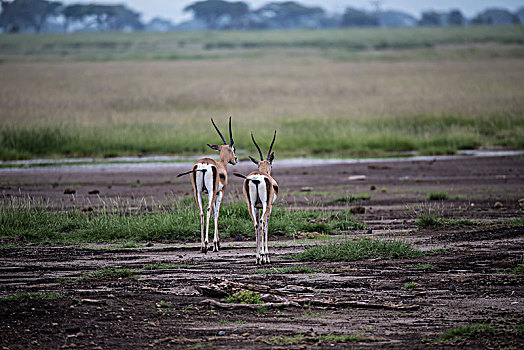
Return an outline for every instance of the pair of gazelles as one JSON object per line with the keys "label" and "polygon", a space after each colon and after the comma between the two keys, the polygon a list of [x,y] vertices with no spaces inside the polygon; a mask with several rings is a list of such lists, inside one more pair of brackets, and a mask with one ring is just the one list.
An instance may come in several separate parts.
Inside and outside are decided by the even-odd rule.
{"label": "pair of gazelles", "polygon": [[[200,214],[201,232],[201,251],[207,253],[208,248],[209,224],[211,213],[213,213],[214,225],[213,251],[219,251],[220,243],[218,232],[218,223],[219,211],[225,188],[228,184],[227,163],[234,165],[237,163],[231,127],[231,116],[229,122],[229,130],[230,140],[228,144],[212,119],[212,123],[224,143],[223,145],[207,144],[212,149],[220,152],[220,162],[209,158],[202,158],[194,164],[191,171],[179,174],[177,177],[190,174],[194,194]],[[244,178],[243,191],[250,215],[253,221],[257,244],[256,257],[256,264],[270,263],[268,247],[268,224],[273,202],[276,200],[278,192],[278,184],[271,176],[271,168],[275,152],[271,152],[276,136],[276,129],[267,156],[267,160],[263,160],[263,155],[251,132],[251,137],[260,155],[260,161],[249,157],[258,167],[258,171],[253,171],[247,176],[235,172],[234,175]],[[204,237],[204,215],[202,197],[203,192],[208,194],[207,218]]]}

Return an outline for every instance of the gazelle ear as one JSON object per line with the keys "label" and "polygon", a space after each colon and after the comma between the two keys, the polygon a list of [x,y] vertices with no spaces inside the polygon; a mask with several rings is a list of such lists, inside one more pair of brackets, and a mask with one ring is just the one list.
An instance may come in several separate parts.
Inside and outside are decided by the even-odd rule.
{"label": "gazelle ear", "polygon": [[250,156],[249,155],[250,160],[258,166],[259,165],[259,161]]}
{"label": "gazelle ear", "polygon": [[273,152],[269,155],[268,160],[270,164],[273,162],[274,158],[274,152]]}
{"label": "gazelle ear", "polygon": [[214,145],[213,143],[213,145],[209,144],[206,145],[208,146],[212,149],[218,151],[220,151],[220,149],[218,145]]}

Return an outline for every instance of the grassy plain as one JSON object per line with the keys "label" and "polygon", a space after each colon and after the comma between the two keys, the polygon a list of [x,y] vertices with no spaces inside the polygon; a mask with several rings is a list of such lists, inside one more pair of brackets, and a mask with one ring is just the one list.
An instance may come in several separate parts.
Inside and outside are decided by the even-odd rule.
{"label": "grassy plain", "polygon": [[[155,242],[192,241],[200,228],[199,215],[191,197],[169,206],[157,207],[154,212],[129,213],[128,208],[119,207],[108,209],[101,207],[90,213],[83,213],[79,211],[64,211],[54,212],[44,208],[41,203],[31,203],[27,201],[9,205],[5,203],[0,207],[0,239],[16,240],[22,243],[55,243],[126,242]],[[315,232],[335,234],[354,229],[363,229],[364,225],[354,220],[349,211],[330,212],[319,209],[314,211],[298,210],[289,210],[277,207],[273,210],[269,231],[271,235],[292,236],[299,232]],[[254,237],[254,230],[245,203],[237,201],[232,203],[225,203],[220,212],[220,230],[224,237],[235,237],[240,234]],[[210,232],[213,233],[213,224],[211,220]],[[130,244],[131,248],[137,247]]]}
{"label": "grassy plain", "polygon": [[524,88],[524,36],[521,27],[474,27],[453,29],[422,28],[391,30],[357,30],[262,32],[227,32],[148,34],[0,35],[0,159],[16,159],[46,156],[134,155],[144,153],[167,154],[200,154],[207,149],[205,144],[220,142],[208,119],[213,116],[225,132],[227,116],[233,116],[236,148],[252,151],[249,133],[252,129],[259,140],[269,140],[273,129],[279,130],[276,147],[280,156],[322,154],[344,156],[385,154],[389,152],[416,151],[431,154],[482,147],[524,148]]}

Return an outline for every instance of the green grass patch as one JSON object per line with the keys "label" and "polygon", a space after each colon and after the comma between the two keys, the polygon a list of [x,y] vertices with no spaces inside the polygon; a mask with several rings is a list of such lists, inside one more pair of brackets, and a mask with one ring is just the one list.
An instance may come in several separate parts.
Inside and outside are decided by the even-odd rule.
{"label": "green grass patch", "polygon": [[164,308],[173,308],[173,304],[171,302],[167,302],[163,300],[161,302],[160,300],[159,307]]}
{"label": "green grass patch", "polygon": [[262,301],[261,296],[257,293],[252,291],[246,290],[241,290],[232,294],[225,298],[225,301],[229,303],[252,304],[262,304]]}
{"label": "green grass patch", "polygon": [[[159,60],[166,61],[218,59],[230,56],[249,58],[260,51],[291,48],[296,49],[311,49],[322,50],[329,57],[340,60],[363,60],[361,56],[354,54],[364,50],[385,51],[388,58],[388,50],[395,49],[431,48],[437,45],[484,43],[523,44],[520,26],[477,26],[426,28],[422,27],[412,28],[356,28],[346,29],[312,30],[230,31],[206,31],[155,33],[148,32],[124,33],[111,32],[97,33],[72,33],[67,35],[53,34],[29,34],[7,35],[0,37],[0,46],[2,50],[0,57],[1,62],[17,60],[34,61],[130,61]],[[432,58],[443,53],[423,50],[417,53],[420,59]],[[376,59],[377,53],[368,57]],[[470,52],[475,50],[471,48],[463,52]]]}
{"label": "green grass patch", "polygon": [[440,200],[446,200],[448,199],[448,195],[446,193],[440,192],[433,192],[429,194],[428,193],[427,200],[433,201]]}
{"label": "green grass patch", "polygon": [[106,280],[120,278],[125,278],[135,276],[137,272],[133,270],[125,268],[115,267],[108,267],[99,269],[75,279],[76,280]]}
{"label": "green grass patch", "polygon": [[479,224],[474,221],[466,219],[446,219],[438,217],[431,215],[424,214],[419,216],[419,217],[416,221],[417,226],[420,228],[424,228],[435,229],[440,228],[445,226],[449,226],[459,228],[473,227]]}
{"label": "green grass patch", "polygon": [[178,269],[187,267],[187,264],[164,264],[152,263],[154,264],[149,264],[144,266],[143,269],[148,270],[155,270],[174,269]]}
{"label": "green grass patch", "polygon": [[448,330],[442,334],[439,338],[440,341],[444,342],[461,340],[466,339],[472,339],[477,336],[481,334],[490,334],[494,332],[494,330],[491,326],[484,324],[474,324],[476,325],[471,325],[459,327]]}
{"label": "green grass patch", "polygon": [[333,203],[341,203],[348,204],[365,200],[369,200],[371,199],[371,195],[367,193],[362,193],[358,194],[350,194],[339,197],[331,201]]}
{"label": "green grass patch", "polygon": [[418,257],[422,255],[422,252],[416,250],[408,243],[397,241],[365,240],[361,239],[356,241],[333,242],[327,244],[314,246],[305,248],[304,252],[291,256],[300,261],[351,261],[378,258],[393,259]]}
{"label": "green grass patch", "polygon": [[254,271],[253,273],[258,274],[278,274],[299,273],[303,273],[310,274],[318,271],[307,266],[291,266],[289,267],[279,268],[259,269]]}
{"label": "green grass patch", "polygon": [[34,300],[54,300],[59,299],[64,297],[60,294],[48,292],[23,292],[21,293],[14,294],[6,297],[0,298],[0,301],[13,301]]}
{"label": "green grass patch", "polygon": [[274,336],[270,341],[271,344],[277,346],[286,346],[293,345],[323,343],[323,342],[330,343],[347,343],[354,342],[373,341],[373,340],[365,336],[358,334],[345,334],[339,335],[331,333],[330,334],[312,335],[298,333],[298,334],[287,336]]}
{"label": "green grass patch", "polygon": [[514,268],[509,272],[512,274],[524,274],[524,264],[522,264]]}
{"label": "green grass patch", "polygon": [[[123,241],[132,241],[121,247],[134,248],[140,247],[132,242],[155,242],[192,241],[199,239],[200,223],[198,211],[193,201],[185,199],[166,208],[159,208],[157,212],[129,212],[124,208],[94,210],[93,214],[76,211],[56,212],[29,205],[1,206],[0,211],[0,238],[14,239],[27,243],[93,243]],[[269,225],[269,235],[293,236],[299,232],[316,232],[324,234],[336,234],[350,230],[364,228],[363,224],[355,221],[349,211],[330,212],[322,211],[289,210],[280,207],[274,207]],[[253,228],[246,204],[241,201],[223,204],[220,212],[219,231],[222,237],[234,237],[238,234],[254,236]],[[213,230],[213,221],[209,229]]]}
{"label": "green grass patch", "polygon": [[[474,115],[446,115],[436,114],[357,118],[350,123],[344,118],[333,116],[324,119],[301,117],[276,120],[272,119],[257,121],[257,128],[268,129],[275,127],[286,137],[277,141],[280,154],[359,156],[382,156],[397,152],[416,151],[425,154],[449,154],[461,149],[473,149],[483,146],[487,148],[498,146],[506,148],[524,148],[524,142],[519,137],[524,131],[524,121],[519,112],[503,111],[496,113],[487,112]],[[6,123],[0,127],[0,159],[6,160],[42,157],[117,156],[147,154],[206,154],[210,151],[205,144],[216,137],[207,124],[190,125],[187,121],[174,120],[154,123],[144,122],[131,124],[123,121],[102,125],[91,125],[78,122],[74,124],[36,124]],[[246,123],[238,122],[235,127],[235,139],[238,149],[251,149],[251,140],[247,136],[251,127]]]}
{"label": "green grass patch", "polygon": [[418,288],[419,286],[417,282],[411,281],[412,282],[408,282],[404,284],[403,288],[405,289],[412,290]]}
{"label": "green grass patch", "polygon": [[363,338],[358,334],[348,334],[342,335],[328,334],[326,335],[320,335],[317,337],[321,340],[325,340],[325,341],[341,343],[352,342],[360,341]]}
{"label": "green grass patch", "polygon": [[522,216],[522,217],[514,219],[511,219],[507,221],[507,225],[508,223],[510,227],[519,228],[523,228],[524,226],[524,216]]}

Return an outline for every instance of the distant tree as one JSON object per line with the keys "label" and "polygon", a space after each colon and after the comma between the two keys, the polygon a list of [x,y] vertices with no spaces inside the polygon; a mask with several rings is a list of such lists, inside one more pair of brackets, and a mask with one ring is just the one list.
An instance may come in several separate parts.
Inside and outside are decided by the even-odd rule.
{"label": "distant tree", "polygon": [[379,18],[380,26],[387,27],[409,27],[416,26],[417,22],[416,18],[409,14],[399,11],[387,10],[389,11],[381,11],[379,14]]}
{"label": "distant tree", "polygon": [[322,26],[327,20],[325,16],[325,11],[319,7],[307,7],[293,1],[289,1],[285,2],[272,2],[265,5],[254,12],[257,17],[258,23],[257,27],[264,28],[289,28],[304,27],[313,28]]}
{"label": "distant tree", "polygon": [[442,17],[440,13],[433,11],[422,12],[422,17],[418,24],[421,26],[441,26],[443,25],[442,21]]}
{"label": "distant tree", "polygon": [[465,19],[461,11],[456,9],[457,10],[451,10],[448,15],[448,25],[453,26],[463,26],[465,23]]}
{"label": "distant tree", "polygon": [[139,18],[140,14],[133,11],[127,8],[123,5],[102,5],[90,4],[86,5],[80,4],[66,6],[62,12],[65,18],[64,25],[64,30],[66,31],[71,23],[81,23],[81,26],[88,27],[94,24],[98,30],[111,30],[118,31],[128,29],[139,30],[144,27]]}
{"label": "distant tree", "polygon": [[347,8],[342,18],[341,25],[345,27],[362,27],[379,26],[379,19],[376,15],[352,8]]}
{"label": "distant tree", "polygon": [[146,25],[146,30],[150,31],[159,32],[166,32],[172,30],[173,30],[174,26],[172,22],[170,20],[157,17],[156,17],[152,19]]}
{"label": "distant tree", "polygon": [[515,13],[515,14],[519,20],[520,23],[523,24],[524,24],[524,7],[520,7]]}
{"label": "distant tree", "polygon": [[513,14],[506,9],[492,8],[486,10],[482,12],[472,19],[471,23],[477,25],[504,25],[519,24],[520,22],[519,17],[515,14]]}
{"label": "distant tree", "polygon": [[0,26],[7,32],[15,32],[25,28],[33,28],[37,34],[41,32],[48,18],[59,14],[59,10],[62,5],[60,2],[54,2],[43,0],[15,0],[11,2],[2,1],[2,13],[0,13]]}
{"label": "distant tree", "polygon": [[226,27],[237,27],[236,23],[240,21],[242,17],[249,13],[249,9],[247,4],[243,2],[229,2],[221,0],[207,0],[203,1],[199,1],[184,8],[184,12],[193,12],[194,17],[205,22],[209,29],[220,29]]}

